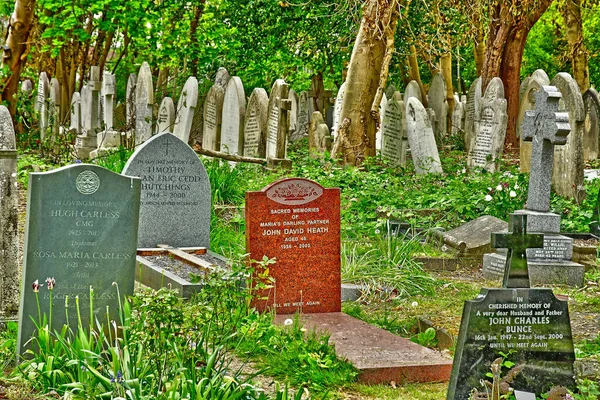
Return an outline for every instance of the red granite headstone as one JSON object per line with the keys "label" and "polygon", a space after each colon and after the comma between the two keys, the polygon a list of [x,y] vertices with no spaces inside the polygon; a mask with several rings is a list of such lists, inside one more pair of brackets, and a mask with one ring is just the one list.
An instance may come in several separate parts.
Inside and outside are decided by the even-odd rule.
{"label": "red granite headstone", "polygon": [[264,256],[276,259],[276,263],[269,266],[269,274],[275,281],[272,288],[261,294],[264,298],[254,304],[260,311],[274,308],[278,314],[337,312],[341,310],[340,232],[340,192],[339,188],[327,189],[310,180],[300,178],[281,179],[259,192],[246,192],[246,247],[251,259],[262,260]]}

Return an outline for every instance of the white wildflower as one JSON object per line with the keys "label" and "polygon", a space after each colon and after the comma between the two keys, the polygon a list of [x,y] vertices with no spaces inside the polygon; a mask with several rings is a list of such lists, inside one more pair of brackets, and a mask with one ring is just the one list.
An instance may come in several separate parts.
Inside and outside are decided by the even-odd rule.
{"label": "white wildflower", "polygon": [[414,301],[411,303],[412,308],[413,307],[417,307],[418,306],[418,302]]}
{"label": "white wildflower", "polygon": [[484,200],[488,202],[492,200],[492,196],[488,194],[488,195],[485,196]]}
{"label": "white wildflower", "polygon": [[516,192],[513,190],[511,190],[509,194],[510,197],[513,198],[517,196]]}
{"label": "white wildflower", "polygon": [[288,318],[288,319],[285,320],[284,323],[285,326],[288,326],[293,324],[293,320]]}
{"label": "white wildflower", "polygon": [[500,184],[498,184],[496,188],[496,191],[501,191],[503,190],[503,186]]}

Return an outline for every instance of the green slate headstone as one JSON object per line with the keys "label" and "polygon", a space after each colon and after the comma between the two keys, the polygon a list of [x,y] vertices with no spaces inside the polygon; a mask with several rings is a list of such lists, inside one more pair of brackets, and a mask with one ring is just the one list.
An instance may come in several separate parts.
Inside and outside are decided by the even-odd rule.
{"label": "green slate headstone", "polygon": [[[120,175],[95,165],[80,164],[64,167],[50,172],[29,174],[29,181],[25,241],[17,350],[20,355],[31,346],[28,342],[35,330],[34,320],[38,320],[38,311],[35,294],[32,289],[32,283],[37,280],[42,285],[38,294],[42,312],[48,314],[51,292],[53,301],[52,329],[60,329],[66,322],[65,300],[68,296],[68,317],[72,329],[76,329],[77,319],[75,299],[78,295],[83,325],[89,322],[90,308],[89,296],[90,286],[94,289],[93,313],[101,321],[105,320],[107,305],[110,313],[110,318],[118,320],[118,307],[116,282],[122,298],[133,293],[141,184],[141,179]],[[45,282],[48,277],[55,278],[55,288],[50,292]]]}

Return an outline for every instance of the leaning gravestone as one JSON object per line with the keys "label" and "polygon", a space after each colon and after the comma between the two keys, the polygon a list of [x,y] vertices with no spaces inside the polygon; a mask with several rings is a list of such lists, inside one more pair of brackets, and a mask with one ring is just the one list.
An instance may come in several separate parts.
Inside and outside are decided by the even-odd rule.
{"label": "leaning gravestone", "polygon": [[[287,144],[286,143],[287,135],[281,135],[280,131],[282,128],[281,124],[286,122],[280,120],[285,109],[281,107],[288,101],[289,87],[283,79],[277,79],[273,85],[269,99],[268,112],[266,151],[266,157],[271,159],[276,158],[285,158]],[[287,133],[288,127],[282,127]]]}
{"label": "leaning gravestone", "polygon": [[74,92],[72,96],[71,106],[70,111],[70,127],[69,129],[78,135],[81,133],[81,126],[82,128],[81,119],[81,100],[79,92]]}
{"label": "leaning gravestone", "polygon": [[446,84],[441,73],[437,73],[433,78],[428,93],[428,107],[434,110],[437,118],[437,123],[435,126],[434,133],[438,144],[442,144],[442,139],[447,135],[447,117]]}
{"label": "leaning gravestone", "polygon": [[207,173],[200,159],[191,147],[170,133],[164,133],[154,136],[138,148],[125,165],[122,174],[142,177],[142,184],[138,244],[138,248],[154,248],[160,243],[176,247],[209,247],[211,204],[211,191]]}
{"label": "leaning gravestone", "polygon": [[[515,214],[527,214],[527,230],[535,232],[544,232],[543,250],[527,249],[528,264],[531,271],[531,280],[533,284],[565,284],[573,286],[582,286],[584,277],[584,266],[571,261],[573,249],[573,239],[560,235],[560,215],[549,212],[553,169],[552,168],[556,145],[564,145],[570,132],[569,117],[566,112],[559,112],[559,102],[562,97],[561,92],[555,86],[542,86],[536,94],[536,109],[527,111],[524,118],[522,129],[522,139],[532,141],[531,166],[526,209],[516,211]],[[504,276],[506,255],[499,253],[484,254],[483,263],[483,274],[488,280]]]}
{"label": "leaning gravestone", "polygon": [[266,91],[261,88],[255,88],[250,97],[245,115],[244,126],[244,138],[243,155],[249,157],[254,157],[265,158],[267,129],[268,107],[269,100]]}
{"label": "leaning gravestone", "polygon": [[188,143],[192,126],[193,120],[196,110],[198,98],[198,82],[196,78],[192,76],[186,82],[183,88],[177,105],[175,122],[173,130],[173,134],[186,143]]}
{"label": "leaning gravestone", "polygon": [[4,106],[0,105],[0,241],[1,245],[0,250],[0,321],[7,318],[14,318],[18,312],[19,276],[18,278],[19,262],[18,207],[19,199],[17,187],[17,156],[15,134],[12,120],[9,110]]}
{"label": "leaning gravestone", "polygon": [[174,104],[173,99],[169,97],[165,97],[162,101],[159,110],[157,118],[157,134],[167,132],[172,133],[173,128],[175,119],[175,108]]}
{"label": "leaning gravestone", "polygon": [[469,168],[481,168],[489,172],[495,172],[504,147],[504,141],[506,133],[507,119],[507,115],[506,111],[507,103],[504,97],[504,87],[500,78],[495,77],[491,80],[486,89],[485,94],[481,102],[480,114],[475,118],[474,129],[475,133],[467,160],[467,164]]}
{"label": "leaning gravestone", "polygon": [[226,86],[229,80],[229,75],[226,69],[221,67],[217,72],[214,85],[209,90],[205,98],[203,114],[203,129],[202,148],[215,151],[220,149],[222,114],[223,104]]}
{"label": "leaning gravestone", "polygon": [[600,132],[600,96],[596,90],[590,87],[583,95],[583,98],[585,110],[584,131],[583,142],[584,160],[588,161],[597,159],[599,155],[600,142],[599,138]]}
{"label": "leaning gravestone", "polygon": [[405,127],[406,123],[404,114],[405,108],[399,92],[397,92],[388,101],[383,118],[382,129],[382,156],[394,165],[399,166],[405,165],[408,140]]}
{"label": "leaning gravestone", "polygon": [[530,172],[531,150],[532,143],[523,140],[522,130],[521,127],[527,111],[536,108],[536,95],[542,86],[546,86],[550,85],[550,80],[546,73],[541,69],[535,71],[531,76],[525,79],[522,85],[521,90],[522,93],[520,97],[519,113],[517,121],[517,135],[520,139],[520,144],[519,148],[520,154],[520,172]]}
{"label": "leaning gravestone", "polygon": [[136,131],[135,136],[135,145],[138,146],[142,144],[152,136],[152,121],[153,115],[154,93],[152,74],[148,63],[144,62],[140,68],[136,83],[135,98],[135,127]]}
{"label": "leaning gravestone", "polygon": [[331,133],[335,141],[337,133],[338,126],[341,122],[340,119],[345,91],[346,85],[344,81],[340,87],[338,91],[337,95],[335,99],[333,119],[333,125]]}
{"label": "leaning gravestone", "polygon": [[307,92],[304,91],[300,93],[298,101],[297,126],[296,130],[290,135],[290,141],[294,141],[299,140],[307,136],[310,122],[309,109],[309,101],[308,97]]}
{"label": "leaning gravestone", "polygon": [[246,99],[243,85],[241,80],[238,76],[234,76],[229,79],[225,92],[223,104],[222,125],[220,145],[220,151],[225,153],[237,155],[243,154],[244,132],[243,126],[246,109]]}
{"label": "leaning gravestone", "polygon": [[480,382],[491,372],[490,367],[495,360],[505,358],[515,364],[510,370],[501,372],[515,375],[510,385],[513,389],[533,393],[539,397],[557,385],[575,389],[574,370],[573,366],[575,359],[567,301],[556,298],[551,289],[540,288],[530,289],[526,250],[541,247],[543,242],[543,234],[527,234],[527,215],[510,214],[510,233],[492,233],[492,247],[508,248],[503,289],[482,289],[478,297],[465,303],[454,359],[447,400],[470,400],[474,388],[486,392]]}
{"label": "leaning gravestone", "polygon": [[258,192],[246,192],[246,247],[251,259],[262,260],[264,256],[277,261],[269,267],[270,275],[274,280],[273,289],[265,293],[265,299],[257,300],[256,305],[259,310],[274,309],[277,314],[339,312],[341,307],[340,238],[340,192],[338,188],[327,189],[312,181],[300,178],[291,178],[277,181]]}
{"label": "leaning gravestone", "polygon": [[406,107],[407,135],[415,170],[417,174],[439,173],[443,172],[433,132],[432,126],[425,109],[418,99],[414,97],[410,97]]}
{"label": "leaning gravestone", "polygon": [[465,111],[464,140],[466,153],[469,154],[471,145],[475,134],[475,120],[476,116],[480,115],[482,92],[482,78],[478,78],[473,81],[470,87],[467,97],[467,101]]}
{"label": "leaning gravestone", "polygon": [[49,107],[48,103],[50,92],[50,82],[46,73],[47,72],[41,72],[39,78],[38,91],[35,106],[35,110],[39,112],[40,141],[43,143],[45,139],[46,134],[46,130],[48,126],[48,119]]}
{"label": "leaning gravestone", "polygon": [[[111,320],[118,321],[117,285],[121,296],[133,295],[140,192],[141,181],[137,178],[122,176],[96,165],[77,164],[42,173],[29,173],[26,233],[24,252],[18,339],[18,354],[22,354],[31,344],[26,344],[36,329],[32,319],[39,323],[36,296],[32,288],[34,281],[43,284],[47,277],[55,278],[55,285],[51,293],[45,285],[39,291],[39,301],[41,312],[48,313],[51,296],[53,300],[52,322],[51,331],[60,330],[67,320],[65,305],[68,297],[68,319],[71,329],[77,330],[78,315],[75,307],[78,296],[83,326],[88,326],[90,313],[103,322],[108,311]],[[90,310],[90,287],[93,288],[93,310]]]}
{"label": "leaning gravestone", "polygon": [[576,81],[567,73],[562,72],[557,74],[551,82],[551,86],[556,86],[563,96],[559,104],[559,111],[568,112],[571,131],[565,144],[554,148],[554,160],[552,179],[552,189],[558,194],[566,198],[574,200],[580,205],[585,196],[584,177],[583,139],[585,114],[583,99]]}

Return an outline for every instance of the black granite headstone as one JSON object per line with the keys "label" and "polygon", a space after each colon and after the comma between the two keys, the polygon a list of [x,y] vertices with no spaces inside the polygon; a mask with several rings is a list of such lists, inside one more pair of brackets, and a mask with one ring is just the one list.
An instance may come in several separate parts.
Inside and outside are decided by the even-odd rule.
{"label": "black granite headstone", "polygon": [[[575,387],[573,363],[575,359],[567,301],[556,298],[551,289],[527,287],[529,282],[526,258],[526,246],[542,246],[541,235],[526,233],[526,215],[511,214],[510,234],[492,234],[492,245],[509,247],[504,289],[482,289],[477,298],[465,302],[450,381],[447,400],[469,400],[473,390],[485,391],[481,385],[481,380],[485,379],[493,361],[501,356],[515,364],[513,373],[520,369],[510,386],[515,389],[540,395],[547,392],[554,386]],[[503,376],[509,371],[505,368],[501,372]]]}

